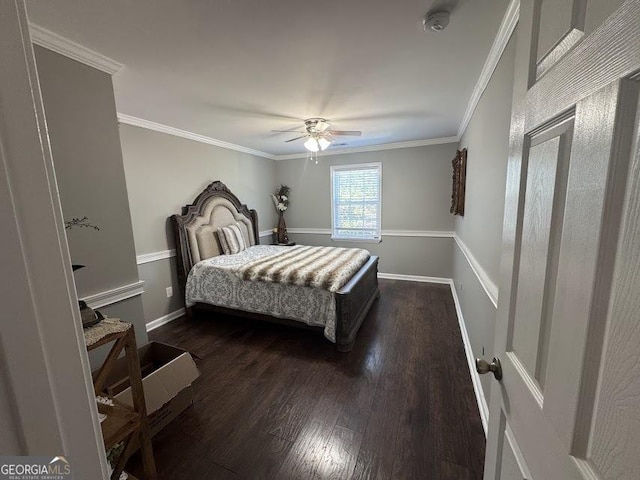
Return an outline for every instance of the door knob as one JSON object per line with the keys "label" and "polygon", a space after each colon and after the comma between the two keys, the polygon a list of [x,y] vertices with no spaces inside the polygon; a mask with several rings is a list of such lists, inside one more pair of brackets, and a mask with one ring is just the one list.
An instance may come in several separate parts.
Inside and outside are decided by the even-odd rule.
{"label": "door knob", "polygon": [[480,358],[476,358],[476,371],[480,374],[485,374],[489,372],[492,372],[496,380],[502,380],[502,372],[501,363],[499,359],[494,357],[491,363],[489,363],[485,360]]}

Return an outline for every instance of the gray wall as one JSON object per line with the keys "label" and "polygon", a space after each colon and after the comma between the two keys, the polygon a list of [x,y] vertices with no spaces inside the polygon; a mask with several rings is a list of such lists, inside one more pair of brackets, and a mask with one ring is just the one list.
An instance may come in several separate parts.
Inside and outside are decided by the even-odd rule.
{"label": "gray wall", "polygon": [[[190,202],[212,181],[221,179],[240,200],[258,211],[259,225],[260,230],[271,230],[276,224],[276,213],[269,195],[277,188],[275,161],[183,138],[128,125],[120,125],[120,132],[137,255],[169,250],[175,247],[168,217],[175,213],[180,213],[182,206]],[[143,298],[147,322],[152,321],[184,306],[175,272],[175,259],[165,259],[139,265],[139,275],[146,283]],[[173,286],[175,296],[166,298],[167,286]]]}
{"label": "gray wall", "polygon": [[[100,226],[100,231],[82,228],[66,231],[72,260],[87,267],[75,273],[76,287],[80,298],[139,281],[125,177],[118,130],[112,81],[110,75],[43,48],[34,46],[57,181],[65,219],[88,216],[91,222]],[[99,309],[104,313],[113,316],[118,315],[135,325],[139,345],[147,342],[142,298],[135,297],[124,302]]]}
{"label": "gray wall", "polygon": [[[456,217],[455,226],[456,233],[468,247],[472,254],[494,283],[498,284],[507,168],[516,35],[513,34],[460,142],[460,148],[468,148],[465,211],[464,217]],[[496,310],[457,244],[453,253],[453,276],[474,355],[491,357],[493,353],[494,333]],[[482,376],[484,392],[489,397],[490,378]]]}
{"label": "gray wall", "polygon": [[0,455],[24,455],[25,451],[21,434],[21,429],[18,423],[18,417],[14,402],[14,396],[8,376],[5,372],[4,366],[6,365],[4,353],[1,349],[2,344],[0,341],[0,384],[3,388],[0,388]]}
{"label": "gray wall", "polygon": [[[456,144],[438,145],[360,153],[321,156],[318,165],[304,158],[277,161],[277,181],[291,186],[291,204],[285,216],[288,228],[331,229],[330,166],[374,162],[382,162],[382,230],[453,231],[453,217],[449,214],[451,179],[451,160],[455,154]],[[386,273],[395,273],[439,277],[451,277],[451,266],[452,238],[402,237],[383,236],[381,244],[369,243],[335,242],[330,239],[330,235],[290,234],[291,239],[303,244],[361,247],[381,256],[380,271]]]}

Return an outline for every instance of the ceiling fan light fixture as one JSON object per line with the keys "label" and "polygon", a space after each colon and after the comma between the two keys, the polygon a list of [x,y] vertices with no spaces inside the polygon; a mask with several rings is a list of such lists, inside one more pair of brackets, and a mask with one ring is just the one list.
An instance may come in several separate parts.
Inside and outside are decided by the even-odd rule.
{"label": "ceiling fan light fixture", "polygon": [[327,139],[323,137],[322,137],[318,139],[317,142],[321,151],[323,151],[328,148],[331,144],[330,140]]}
{"label": "ceiling fan light fixture", "polygon": [[315,130],[318,132],[322,132],[326,131],[329,128],[330,124],[323,120],[319,120],[316,124],[315,126]]}
{"label": "ceiling fan light fixture", "polygon": [[318,152],[321,148],[317,139],[313,137],[311,137],[305,141],[304,145],[307,150],[311,152]]}

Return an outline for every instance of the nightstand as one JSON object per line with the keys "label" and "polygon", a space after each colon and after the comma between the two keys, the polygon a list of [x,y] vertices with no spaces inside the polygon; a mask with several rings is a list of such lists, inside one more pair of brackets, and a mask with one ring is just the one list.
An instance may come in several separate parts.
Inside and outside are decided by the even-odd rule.
{"label": "nightstand", "polygon": [[272,243],[272,245],[281,246],[295,246],[296,244],[296,242],[289,242],[287,243]]}

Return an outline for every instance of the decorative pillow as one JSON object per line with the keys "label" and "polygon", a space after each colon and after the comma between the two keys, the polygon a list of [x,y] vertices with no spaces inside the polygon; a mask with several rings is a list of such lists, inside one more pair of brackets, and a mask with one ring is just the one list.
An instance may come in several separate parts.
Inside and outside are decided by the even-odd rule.
{"label": "decorative pillow", "polygon": [[246,249],[246,244],[238,223],[224,227],[218,228],[218,236],[220,243],[225,255],[236,254]]}

